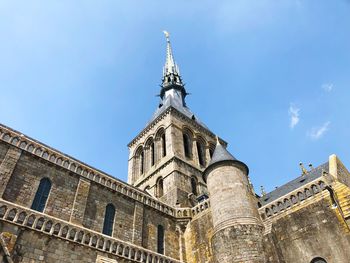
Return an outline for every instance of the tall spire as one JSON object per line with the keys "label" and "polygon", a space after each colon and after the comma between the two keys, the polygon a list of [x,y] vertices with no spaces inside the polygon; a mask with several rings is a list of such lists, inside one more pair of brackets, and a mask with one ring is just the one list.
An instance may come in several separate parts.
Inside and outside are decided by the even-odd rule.
{"label": "tall spire", "polygon": [[167,94],[174,94],[175,91],[179,92],[180,99],[182,104],[185,105],[184,99],[186,96],[186,92],[180,75],[179,68],[175,62],[169,36],[171,35],[166,31],[162,31],[165,35],[167,44],[166,49],[166,59],[165,64],[163,68],[163,73],[161,89],[160,96],[162,100],[166,97],[167,97]]}
{"label": "tall spire", "polygon": [[165,35],[167,43],[166,56],[166,60],[165,65],[163,69],[163,77],[167,75],[172,74],[180,75],[178,67],[175,62],[174,59],[171,45],[169,36],[171,35],[166,31],[162,31]]}

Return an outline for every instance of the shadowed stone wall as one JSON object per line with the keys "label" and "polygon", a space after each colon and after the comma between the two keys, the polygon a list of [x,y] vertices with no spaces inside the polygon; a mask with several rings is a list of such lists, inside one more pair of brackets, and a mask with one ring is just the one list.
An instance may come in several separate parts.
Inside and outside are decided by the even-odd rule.
{"label": "shadowed stone wall", "polygon": [[267,254],[268,262],[273,262],[286,263],[293,262],[298,263],[311,262],[312,259],[318,257],[324,258],[329,263],[348,263],[350,258],[350,238],[349,231],[337,208],[332,209],[332,201],[329,196],[325,198],[311,203],[295,211],[291,211],[273,222],[271,232],[265,238],[265,250]]}

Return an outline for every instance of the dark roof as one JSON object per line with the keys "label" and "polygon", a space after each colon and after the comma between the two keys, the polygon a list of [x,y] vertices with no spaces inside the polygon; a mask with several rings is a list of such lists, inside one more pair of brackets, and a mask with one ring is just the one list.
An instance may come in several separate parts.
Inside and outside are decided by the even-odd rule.
{"label": "dark roof", "polygon": [[221,143],[219,143],[217,144],[212,157],[211,160],[203,173],[203,179],[206,183],[207,175],[208,171],[211,169],[208,169],[216,164],[229,161],[230,162],[238,164],[241,166],[243,166],[247,175],[248,175],[249,171],[249,169],[246,164],[238,160],[227,150],[225,146],[221,145]]}
{"label": "dark roof", "polygon": [[264,196],[260,196],[259,200],[262,206],[263,206],[279,198],[308,183],[322,176],[322,172],[324,171],[328,171],[329,167],[329,163],[327,162],[315,168],[310,171],[305,175],[300,176],[293,180],[277,188]]}
{"label": "dark roof", "polygon": [[225,161],[236,161],[237,159],[230,153],[229,153],[227,149],[219,143],[219,144],[216,145],[212,158],[209,163],[208,166],[208,167],[213,164],[218,162]]}
{"label": "dark roof", "polygon": [[188,107],[184,105],[181,98],[175,98],[171,96],[167,96],[162,102],[153,115],[151,119],[147,124],[148,125],[164,112],[170,107],[174,108],[183,114],[187,117],[192,119],[196,122],[201,126],[209,131],[210,131],[208,127],[194,115]]}

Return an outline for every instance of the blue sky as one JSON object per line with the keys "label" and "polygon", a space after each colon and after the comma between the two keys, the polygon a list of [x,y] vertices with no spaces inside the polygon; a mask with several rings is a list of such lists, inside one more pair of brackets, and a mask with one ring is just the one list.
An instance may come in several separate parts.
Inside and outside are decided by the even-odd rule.
{"label": "blue sky", "polygon": [[229,150],[249,166],[251,179],[258,193],[261,184],[269,191],[300,175],[298,162],[313,163],[315,167],[327,161],[329,155],[335,152],[349,168],[350,125],[349,116],[350,84],[350,1],[252,0],[226,1],[178,1],[168,4],[162,1],[8,1],[0,0],[0,90],[0,122],[79,159],[120,179],[126,180],[128,155],[127,144],[144,126],[156,108],[162,69],[165,58],[165,40],[161,30],[167,29],[170,33],[175,57],[188,90],[192,95],[187,98],[187,104],[211,130],[229,142]]}

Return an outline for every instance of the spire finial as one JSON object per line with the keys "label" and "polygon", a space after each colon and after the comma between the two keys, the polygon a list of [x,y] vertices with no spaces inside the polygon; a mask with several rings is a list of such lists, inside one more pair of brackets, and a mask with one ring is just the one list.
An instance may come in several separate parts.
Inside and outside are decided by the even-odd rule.
{"label": "spire finial", "polygon": [[169,36],[170,36],[169,32],[168,32],[164,30],[163,32],[166,38],[167,42],[170,42]]}
{"label": "spire finial", "polygon": [[163,32],[166,38],[166,57],[165,64],[163,68],[163,74],[160,95],[160,97],[162,100],[170,95],[173,98],[177,99],[181,105],[186,106],[185,102],[185,98],[187,94],[186,89],[185,91],[184,85],[181,78],[179,68],[175,62],[173,54],[170,40],[170,36],[169,32],[164,30]]}
{"label": "spire finial", "polygon": [[171,45],[170,40],[170,36],[169,32],[164,30],[163,32],[166,38],[167,44],[166,56],[166,60],[165,65],[163,71],[163,77],[173,74],[178,76],[180,75],[178,67],[175,62],[174,59]]}

